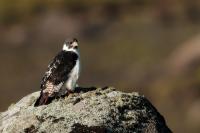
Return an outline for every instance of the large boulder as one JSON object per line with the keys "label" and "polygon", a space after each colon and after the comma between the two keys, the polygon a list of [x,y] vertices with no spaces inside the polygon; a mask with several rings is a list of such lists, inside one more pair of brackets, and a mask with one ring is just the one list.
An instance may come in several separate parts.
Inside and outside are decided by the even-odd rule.
{"label": "large boulder", "polygon": [[147,133],[171,133],[170,129],[168,128],[162,115],[160,115],[153,105],[144,97],[135,92],[131,93],[125,93],[118,91],[111,87],[107,87],[103,88],[77,88],[77,92],[68,96],[64,98],[56,99],[50,104],[37,107],[33,106],[35,102],[39,95],[39,92],[33,93],[23,98],[15,104],[10,106],[7,111],[0,113],[0,132],[5,133],[49,133],[104,133],[108,132],[125,133],[138,133],[142,132]]}

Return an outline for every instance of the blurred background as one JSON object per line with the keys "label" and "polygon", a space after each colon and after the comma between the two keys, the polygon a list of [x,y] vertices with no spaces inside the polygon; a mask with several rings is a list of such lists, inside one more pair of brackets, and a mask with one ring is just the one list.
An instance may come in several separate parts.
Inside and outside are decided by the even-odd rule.
{"label": "blurred background", "polygon": [[101,87],[108,86],[113,86],[123,91],[128,92],[137,91],[148,98],[165,118],[169,127],[176,133],[187,132],[200,133],[200,28],[200,2],[197,0],[92,0],[48,0],[44,1],[38,0],[1,0],[0,3],[0,95],[0,111],[6,110],[9,105],[17,101],[27,94],[40,90],[40,81],[50,61],[61,48],[65,39],[75,37],[79,40],[82,64],[82,70],[79,85],[84,87],[97,86]]}

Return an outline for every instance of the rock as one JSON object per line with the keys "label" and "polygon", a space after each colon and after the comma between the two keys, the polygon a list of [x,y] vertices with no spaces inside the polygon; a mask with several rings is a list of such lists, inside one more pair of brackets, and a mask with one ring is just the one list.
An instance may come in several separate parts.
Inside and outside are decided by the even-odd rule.
{"label": "rock", "polygon": [[56,99],[50,104],[37,107],[33,106],[35,102],[39,95],[39,92],[33,93],[23,98],[15,104],[10,106],[7,111],[0,113],[0,132],[5,133],[72,133],[110,133],[114,132],[119,133],[137,133],[141,132],[148,133],[170,133],[171,131],[167,126],[163,117],[157,111],[149,101],[144,97],[135,92],[131,93],[125,93],[118,91],[111,87],[105,88],[77,88],[76,93],[70,95],[64,98]]}

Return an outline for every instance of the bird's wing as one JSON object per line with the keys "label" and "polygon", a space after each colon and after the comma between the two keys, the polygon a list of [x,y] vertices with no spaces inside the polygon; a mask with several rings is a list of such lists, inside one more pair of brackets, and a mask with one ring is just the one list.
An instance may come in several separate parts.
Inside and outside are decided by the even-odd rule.
{"label": "bird's wing", "polygon": [[41,83],[41,89],[45,89],[47,84],[51,83],[53,85],[59,85],[60,83],[64,83],[68,78],[69,74],[75,65],[76,63],[77,58],[78,60],[78,55],[76,53],[69,51],[62,51],[57,54],[57,55],[51,62],[48,67],[47,71],[43,77]]}

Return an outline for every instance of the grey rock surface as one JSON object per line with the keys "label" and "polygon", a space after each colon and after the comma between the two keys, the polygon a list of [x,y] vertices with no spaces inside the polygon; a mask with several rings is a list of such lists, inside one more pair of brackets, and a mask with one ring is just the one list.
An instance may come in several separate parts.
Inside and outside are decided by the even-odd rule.
{"label": "grey rock surface", "polygon": [[39,96],[39,92],[33,93],[23,98],[15,104],[10,106],[7,111],[0,113],[0,132],[3,133],[106,133],[110,133],[114,132],[119,133],[135,133],[170,133],[171,131],[167,126],[164,119],[147,99],[135,92],[131,93],[125,93],[118,91],[111,87],[105,88],[79,88],[77,92],[68,96],[64,98],[56,99],[50,104],[37,107],[33,107],[34,103]]}

